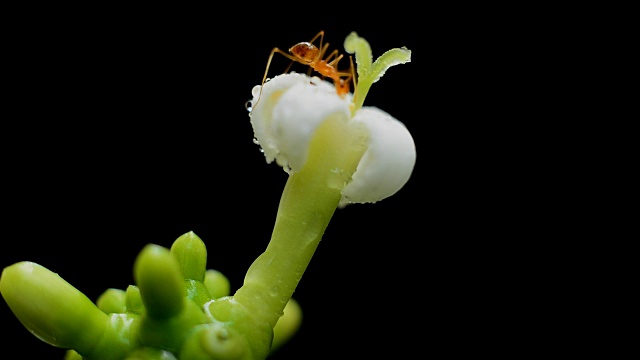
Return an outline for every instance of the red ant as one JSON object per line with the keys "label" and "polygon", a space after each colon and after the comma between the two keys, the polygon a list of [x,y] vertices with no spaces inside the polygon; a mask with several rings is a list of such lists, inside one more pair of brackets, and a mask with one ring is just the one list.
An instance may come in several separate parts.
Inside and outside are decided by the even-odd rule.
{"label": "red ant", "polygon": [[[320,31],[317,35],[312,38],[309,42],[301,42],[294,45],[289,49],[290,55],[276,47],[272,49],[271,53],[269,57],[262,82],[262,87],[266,81],[269,68],[272,60],[275,53],[279,53],[292,61],[286,71],[290,68],[294,61],[310,67],[310,71],[314,70],[319,73],[324,77],[331,78],[335,84],[336,90],[338,95],[343,96],[350,92],[350,81],[353,81],[355,89],[356,85],[353,61],[350,56],[350,69],[347,71],[339,71],[337,68],[338,62],[343,58],[343,54],[339,54],[337,49],[333,51],[325,58],[324,58],[330,43],[323,44],[324,31]],[[319,38],[320,39],[318,48],[312,43]]]}

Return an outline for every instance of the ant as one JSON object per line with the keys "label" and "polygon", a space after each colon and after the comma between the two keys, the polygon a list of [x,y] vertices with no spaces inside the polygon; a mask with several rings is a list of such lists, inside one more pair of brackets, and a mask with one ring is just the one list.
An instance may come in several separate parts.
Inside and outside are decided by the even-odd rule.
{"label": "ant", "polygon": [[[313,69],[324,77],[331,78],[335,85],[338,96],[345,96],[350,90],[350,81],[353,81],[355,89],[356,84],[352,57],[350,55],[350,67],[349,71],[341,71],[337,70],[338,62],[343,58],[343,54],[339,54],[337,48],[324,58],[329,46],[328,42],[323,45],[324,31],[320,31],[317,35],[312,38],[309,42],[301,42],[294,45],[289,49],[289,53],[284,52],[277,47],[273,48],[269,57],[261,85],[263,86],[266,81],[269,68],[274,55],[278,53],[293,61],[285,71],[287,73],[293,62],[297,62],[310,67],[309,74]],[[319,37],[319,47],[313,44]]]}

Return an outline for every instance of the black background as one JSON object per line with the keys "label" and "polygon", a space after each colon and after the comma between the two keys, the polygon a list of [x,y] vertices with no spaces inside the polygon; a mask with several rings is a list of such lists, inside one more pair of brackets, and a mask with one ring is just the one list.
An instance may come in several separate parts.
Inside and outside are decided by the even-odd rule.
{"label": "black background", "polygon": [[[524,339],[516,335],[536,311],[529,301],[540,296],[521,287],[538,285],[528,266],[541,229],[518,209],[537,191],[519,184],[536,176],[519,167],[531,154],[505,154],[507,146],[522,141],[497,135],[505,130],[516,136],[525,130],[512,122],[518,97],[509,88],[525,75],[511,68],[523,52],[491,55],[492,50],[514,45],[512,38],[496,40],[497,30],[491,22],[473,21],[473,8],[460,18],[459,9],[404,9],[398,13],[381,10],[374,16],[320,4],[317,9],[285,13],[278,9],[257,9],[248,4],[243,10],[167,8],[129,9],[32,9],[16,13],[15,25],[6,33],[3,59],[8,61],[3,132],[3,201],[1,267],[25,260],[34,261],[54,271],[94,301],[107,288],[124,288],[133,283],[132,268],[137,253],[149,242],[169,247],[178,236],[192,230],[208,244],[208,267],[222,271],[237,290],[249,265],[267,246],[286,175],[276,164],[268,165],[254,143],[245,102],[250,99],[252,87],[261,82],[270,49],[309,40],[320,30],[326,31],[325,40],[343,53],[343,39],[353,30],[369,42],[375,58],[388,49],[404,46],[412,50],[412,62],[392,67],[370,90],[365,105],[379,107],[405,123],[417,145],[417,162],[412,178],[397,194],[376,204],[354,205],[337,211],[294,295],[304,309],[303,326],[293,340],[274,355],[274,359],[332,358],[339,356],[364,358],[388,353],[400,358],[415,353],[500,353]],[[6,306],[0,306],[4,342],[31,358],[62,359],[64,351],[40,342],[23,327]],[[289,62],[275,60],[269,74],[281,72]],[[518,114],[528,120],[537,110],[528,107]]]}

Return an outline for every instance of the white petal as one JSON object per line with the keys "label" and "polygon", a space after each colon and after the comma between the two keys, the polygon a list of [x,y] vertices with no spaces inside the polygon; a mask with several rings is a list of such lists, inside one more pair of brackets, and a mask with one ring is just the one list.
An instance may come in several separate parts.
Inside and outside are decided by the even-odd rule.
{"label": "white petal", "polygon": [[277,156],[279,152],[278,147],[271,132],[271,127],[273,119],[272,113],[274,105],[276,104],[282,94],[292,86],[299,83],[308,83],[308,77],[302,74],[292,74],[285,76],[278,76],[267,82],[261,87],[259,84],[252,89],[252,109],[250,116],[255,138],[263,150],[267,163],[271,163]]}
{"label": "white petal", "polygon": [[[275,77],[264,85],[261,94],[259,85],[253,89],[253,108],[251,119],[255,137],[262,148],[268,164],[275,161],[288,172],[301,170],[306,161],[309,144],[318,126],[329,117],[339,116],[349,120],[350,111],[351,94],[344,98],[337,96],[334,85],[315,77],[311,78],[303,74],[291,73]],[[351,120],[364,125],[369,133],[369,145],[349,183],[343,188],[341,206],[351,203],[373,203],[393,195],[403,187],[411,176],[416,161],[416,151],[413,139],[405,125],[387,113],[375,107],[362,107]]]}
{"label": "white petal", "polygon": [[416,158],[415,144],[410,133],[404,124],[385,112],[375,107],[364,107],[357,111],[352,121],[362,122],[367,128],[369,132],[369,146],[352,177],[352,181],[343,189],[341,206],[351,203],[371,203],[379,201],[394,194],[404,186],[410,177],[414,167]]}
{"label": "white petal", "polygon": [[[331,83],[299,74],[288,74],[278,76],[264,85],[261,98],[251,114],[251,120],[256,138],[263,149],[268,163],[274,160],[287,171],[299,171],[305,163],[310,142],[315,131],[322,122],[331,116],[343,116],[346,122],[350,115],[349,107],[350,97],[341,98],[336,93],[335,87]],[[259,91],[254,88],[254,103],[258,101]]]}

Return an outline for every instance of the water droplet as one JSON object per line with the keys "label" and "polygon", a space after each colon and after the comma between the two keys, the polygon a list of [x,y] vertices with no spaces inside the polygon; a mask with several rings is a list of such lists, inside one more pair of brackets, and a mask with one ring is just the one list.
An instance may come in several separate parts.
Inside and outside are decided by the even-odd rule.
{"label": "water droplet", "polygon": [[245,102],[245,107],[247,110],[247,111],[251,112],[252,110],[252,100],[249,100]]}
{"label": "water droplet", "polygon": [[254,137],[253,139],[253,143],[257,145],[260,145],[258,139]]}

